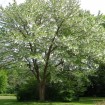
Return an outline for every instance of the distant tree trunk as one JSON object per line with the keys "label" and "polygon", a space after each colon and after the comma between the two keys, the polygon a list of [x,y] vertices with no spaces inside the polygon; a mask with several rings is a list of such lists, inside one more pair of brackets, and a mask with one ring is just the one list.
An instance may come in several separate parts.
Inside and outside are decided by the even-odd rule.
{"label": "distant tree trunk", "polygon": [[45,101],[45,82],[40,82],[39,85],[39,100],[41,101]]}

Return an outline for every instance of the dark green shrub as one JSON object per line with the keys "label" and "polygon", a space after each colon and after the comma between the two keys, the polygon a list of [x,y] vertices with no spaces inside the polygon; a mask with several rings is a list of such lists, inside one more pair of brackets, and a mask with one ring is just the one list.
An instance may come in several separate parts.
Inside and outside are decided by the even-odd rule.
{"label": "dark green shrub", "polygon": [[95,73],[94,75],[90,76],[89,75],[90,82],[91,80],[91,84],[87,89],[87,90],[84,95],[85,97],[89,96],[87,97],[92,96],[101,97],[105,97],[105,64],[104,63],[100,63],[99,66],[99,67]]}
{"label": "dark green shrub", "polygon": [[[45,100],[50,101],[71,101],[77,99],[77,97],[72,91],[68,91],[70,90],[68,89],[63,88],[63,87],[62,83],[58,82],[59,83],[52,83],[54,82],[50,83],[46,85],[46,89]],[[27,83],[20,87],[20,88],[17,93],[17,100],[20,101],[38,101],[39,98],[38,93],[38,85],[36,81],[34,80],[29,80],[31,81],[27,81]],[[68,88],[67,86],[66,88]]]}
{"label": "dark green shrub", "polygon": [[38,91],[37,84],[35,80],[30,80],[32,81],[29,81],[25,84],[21,86],[17,92],[17,100],[20,101],[31,101],[36,100],[34,101],[38,100]]}
{"label": "dark green shrub", "polygon": [[64,86],[62,82],[57,82],[59,83],[49,83],[46,87],[46,91],[47,89],[46,94],[46,100],[53,101],[60,101],[67,102],[77,100],[79,100],[79,98],[72,89],[70,89],[67,85],[65,90],[65,87],[62,86]]}
{"label": "dark green shrub", "polygon": [[59,83],[49,83],[48,85],[47,83],[46,90],[46,97],[45,95],[46,99],[46,100],[51,101],[61,101],[62,99],[62,97],[60,93],[61,88],[61,84]]}

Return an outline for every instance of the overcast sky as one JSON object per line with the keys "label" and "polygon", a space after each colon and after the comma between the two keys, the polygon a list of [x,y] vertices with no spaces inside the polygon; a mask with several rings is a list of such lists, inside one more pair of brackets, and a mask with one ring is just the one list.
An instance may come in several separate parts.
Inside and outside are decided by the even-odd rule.
{"label": "overcast sky", "polygon": [[[100,9],[101,13],[104,13],[105,15],[105,0],[79,0],[81,3],[81,8],[88,10],[90,10],[91,13],[96,14],[97,14]],[[8,3],[14,1],[12,0],[0,0],[0,5],[6,6]],[[25,1],[26,0],[15,0],[19,3],[21,3]]]}
{"label": "overcast sky", "polygon": [[[14,1],[12,0],[0,0],[0,5],[6,6],[7,5],[9,4],[7,3],[12,3]],[[25,1],[26,0],[15,0],[18,2],[16,3],[21,3]]]}
{"label": "overcast sky", "polygon": [[101,13],[105,14],[105,0],[81,0],[81,6],[83,9],[90,10],[91,13],[96,14],[100,11]]}

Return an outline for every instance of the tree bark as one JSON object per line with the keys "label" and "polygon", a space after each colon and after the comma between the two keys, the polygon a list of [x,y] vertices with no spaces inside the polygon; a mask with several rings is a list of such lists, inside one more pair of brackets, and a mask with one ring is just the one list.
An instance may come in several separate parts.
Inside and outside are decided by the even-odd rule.
{"label": "tree bark", "polygon": [[39,101],[42,101],[40,102],[45,101],[45,82],[40,82],[39,85]]}

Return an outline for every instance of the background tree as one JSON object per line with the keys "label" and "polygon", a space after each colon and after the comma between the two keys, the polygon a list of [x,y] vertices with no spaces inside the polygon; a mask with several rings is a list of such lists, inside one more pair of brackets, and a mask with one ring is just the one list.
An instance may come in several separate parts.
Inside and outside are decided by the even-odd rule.
{"label": "background tree", "polygon": [[0,93],[5,93],[7,88],[7,75],[5,71],[4,70],[0,70]]}
{"label": "background tree", "polygon": [[103,62],[99,62],[99,66],[97,70],[96,68],[94,75],[89,76],[89,81],[90,79],[91,83],[88,87],[84,95],[86,96],[90,96],[103,97],[105,96],[105,91],[104,93],[105,87],[105,80],[104,82],[105,76],[105,64]]}

